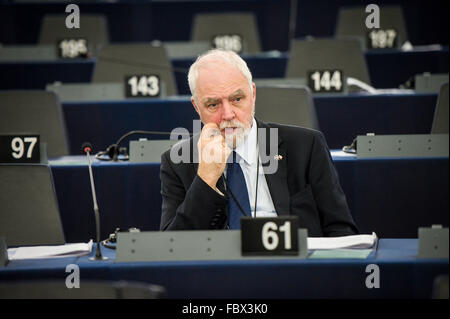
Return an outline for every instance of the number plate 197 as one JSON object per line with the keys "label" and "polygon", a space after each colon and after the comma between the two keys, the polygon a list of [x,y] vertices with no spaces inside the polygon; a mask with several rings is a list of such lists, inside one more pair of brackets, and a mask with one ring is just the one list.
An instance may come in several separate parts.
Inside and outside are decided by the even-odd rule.
{"label": "number plate 197", "polygon": [[298,243],[298,218],[295,216],[285,216],[287,217],[261,218],[241,217],[241,240],[242,254],[255,256],[262,255],[298,255],[299,250]]}
{"label": "number plate 197", "polygon": [[0,135],[0,163],[40,163],[40,140],[39,135],[30,135]]}

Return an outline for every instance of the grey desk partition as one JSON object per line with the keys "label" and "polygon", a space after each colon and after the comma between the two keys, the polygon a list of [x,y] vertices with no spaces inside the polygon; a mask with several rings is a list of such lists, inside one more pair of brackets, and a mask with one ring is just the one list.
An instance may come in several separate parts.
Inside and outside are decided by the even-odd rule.
{"label": "grey desk partition", "polygon": [[154,261],[199,260],[244,260],[267,259],[293,259],[306,258],[308,253],[307,240],[307,229],[298,229],[299,251],[299,255],[291,256],[250,257],[241,255],[241,234],[240,230],[189,231],[144,232],[136,233],[118,233],[116,262]]}
{"label": "grey desk partition", "polygon": [[341,70],[344,77],[352,77],[370,85],[371,84],[365,59],[360,42],[356,39],[309,39],[305,40],[294,40],[291,45],[290,56],[287,67],[286,78],[307,78],[308,71],[328,69],[329,70]]}
{"label": "grey desk partition", "polygon": [[1,268],[7,265],[8,261],[8,256],[6,240],[4,237],[0,237],[0,268]]}
{"label": "grey desk partition", "polygon": [[399,157],[449,157],[449,134],[412,134],[410,135],[386,135],[364,136],[357,136],[357,158]]}
{"label": "grey desk partition", "polygon": [[104,46],[99,52],[97,62],[95,66],[92,83],[105,83],[109,82],[124,83],[126,76],[137,75],[143,75],[156,74],[165,85],[167,95],[176,95],[177,93],[172,66],[168,58],[165,47],[161,45],[153,45],[149,43],[142,43],[138,44],[117,44]]}
{"label": "grey desk partition", "polygon": [[420,227],[418,231],[418,258],[449,258],[449,228],[444,228],[440,225],[434,225],[430,228]]}
{"label": "grey desk partition", "polygon": [[242,38],[243,46],[241,53],[258,53],[262,51],[259,36],[257,22],[253,13],[235,12],[231,13],[203,13],[197,14],[194,18],[191,36],[191,40],[196,41],[206,41],[211,44],[214,37],[218,35],[238,35]]}
{"label": "grey desk partition", "polygon": [[308,87],[304,86],[266,86],[262,85],[257,88],[255,111],[255,115],[260,119],[267,122],[272,122],[306,127],[308,128],[319,129],[318,125],[317,116],[311,93]]}
{"label": "grey desk partition", "polygon": [[0,61],[3,62],[31,61],[54,61],[58,59],[57,49],[55,45],[15,45],[13,46],[0,46]]}
{"label": "grey desk partition", "polygon": [[417,74],[415,77],[415,93],[439,93],[441,89],[442,85],[449,82],[449,74],[435,74],[426,73],[422,74]]}
{"label": "grey desk partition", "polygon": [[5,237],[8,247],[32,245],[40,245],[63,244],[65,241],[50,168],[46,165],[33,165],[25,164],[21,165],[5,164],[0,164],[0,201],[1,205],[0,214],[0,236]]}
{"label": "grey desk partition", "polygon": [[60,102],[57,97],[53,92],[26,90],[13,90],[9,91],[0,91],[0,134],[8,134],[31,133],[39,134],[41,143],[46,141],[47,145],[48,156],[52,157],[68,155],[68,141],[66,135],[66,128]]}
{"label": "grey desk partition", "polygon": [[[367,33],[371,30],[366,27],[365,20],[370,13],[365,12],[365,6],[359,6],[357,7],[345,7],[340,9],[338,14],[337,25],[335,32],[335,37],[353,36],[365,39],[367,38]],[[402,8],[399,6],[380,6],[380,30],[394,29],[397,33],[397,43],[396,48],[400,48],[404,42],[408,40],[408,36]]]}
{"label": "grey desk partition", "polygon": [[449,134],[449,84],[448,82],[442,86],[438,98],[437,104],[435,110],[434,117],[432,125],[431,134]]}
{"label": "grey desk partition", "polygon": [[159,163],[161,160],[161,156],[165,151],[169,150],[171,146],[178,142],[178,140],[147,140],[143,139],[138,141],[130,141],[129,154],[129,162],[152,162]]}

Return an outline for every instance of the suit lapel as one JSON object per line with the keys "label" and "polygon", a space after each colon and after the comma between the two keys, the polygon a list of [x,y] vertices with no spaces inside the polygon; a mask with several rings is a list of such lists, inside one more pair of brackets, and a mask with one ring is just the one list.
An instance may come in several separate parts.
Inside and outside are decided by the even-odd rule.
{"label": "suit lapel", "polygon": [[257,120],[258,128],[262,128],[266,129],[266,137],[265,148],[261,143],[259,148],[260,158],[267,158],[267,156],[278,156],[277,164],[278,163],[277,169],[274,174],[269,174],[269,168],[270,162],[262,163],[263,168],[266,180],[272,199],[275,209],[278,215],[289,215],[289,191],[287,183],[287,174],[286,147],[279,135],[278,136],[278,154],[270,154],[270,126]]}

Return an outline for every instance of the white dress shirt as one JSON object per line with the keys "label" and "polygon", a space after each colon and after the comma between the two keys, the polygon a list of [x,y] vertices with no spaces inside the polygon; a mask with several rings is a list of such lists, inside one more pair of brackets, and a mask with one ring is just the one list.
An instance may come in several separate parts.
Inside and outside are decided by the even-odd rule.
{"label": "white dress shirt", "polygon": [[[252,216],[255,217],[255,203],[257,164],[257,156],[259,156],[257,141],[257,124],[254,118],[251,130],[248,136],[234,151],[237,153],[241,168],[244,175],[249,196],[250,207]],[[266,180],[263,168],[260,159],[259,164],[258,193],[257,200],[256,217],[273,217],[277,216]]]}

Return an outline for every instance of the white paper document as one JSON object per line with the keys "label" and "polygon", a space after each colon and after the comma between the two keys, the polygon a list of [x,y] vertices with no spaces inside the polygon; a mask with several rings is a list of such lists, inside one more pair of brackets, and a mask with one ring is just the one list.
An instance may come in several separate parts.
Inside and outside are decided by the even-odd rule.
{"label": "white paper document", "polygon": [[91,240],[87,243],[81,243],[69,244],[54,246],[42,246],[26,247],[12,248],[8,249],[8,256],[9,260],[30,259],[52,258],[71,257],[76,257],[85,255],[89,254],[92,250],[93,241]]}
{"label": "white paper document", "polygon": [[328,249],[371,249],[375,247],[377,242],[377,236],[374,232],[370,235],[356,235],[337,237],[308,237],[307,240],[309,250]]}

